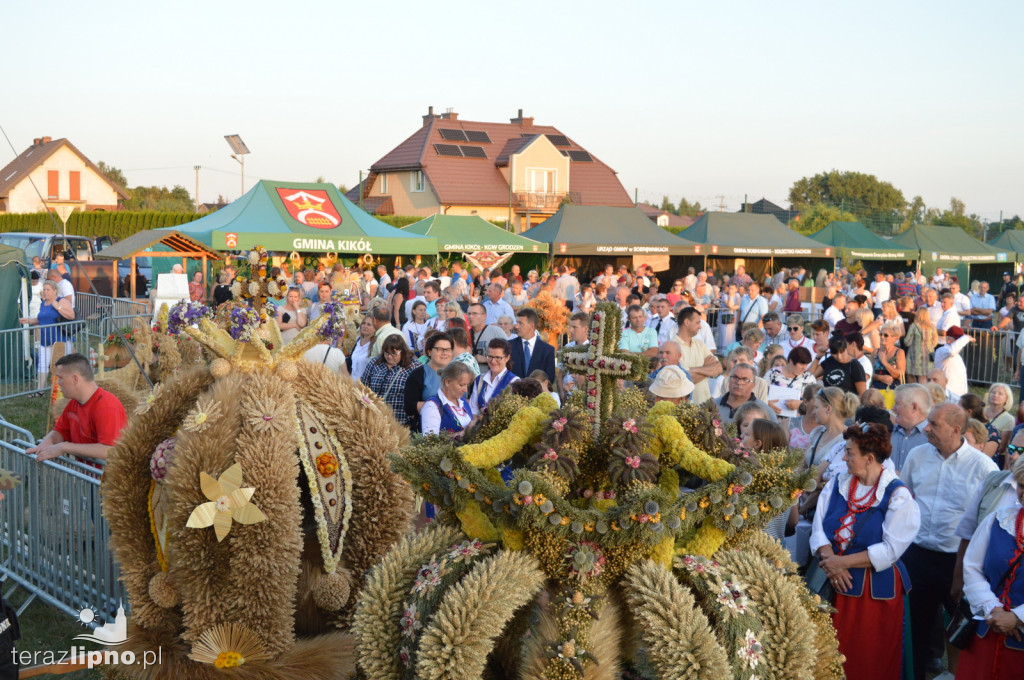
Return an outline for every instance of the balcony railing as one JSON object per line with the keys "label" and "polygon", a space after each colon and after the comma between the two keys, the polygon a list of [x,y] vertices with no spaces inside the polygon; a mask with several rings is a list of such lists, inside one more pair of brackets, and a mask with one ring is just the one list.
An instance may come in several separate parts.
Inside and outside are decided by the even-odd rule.
{"label": "balcony railing", "polygon": [[517,211],[526,212],[556,212],[563,203],[580,204],[580,194],[576,192],[558,192],[552,193],[530,192],[513,192],[513,205]]}

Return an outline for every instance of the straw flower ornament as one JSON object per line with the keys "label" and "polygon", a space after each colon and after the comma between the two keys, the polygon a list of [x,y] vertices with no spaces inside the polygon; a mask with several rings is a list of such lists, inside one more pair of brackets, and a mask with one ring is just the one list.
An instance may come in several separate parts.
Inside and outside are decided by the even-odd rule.
{"label": "straw flower ornament", "polygon": [[242,470],[240,464],[235,464],[223,472],[218,480],[204,472],[200,472],[200,482],[201,488],[208,501],[197,506],[191,514],[186,524],[188,528],[199,528],[214,527],[218,542],[222,541],[230,531],[233,521],[243,524],[254,524],[268,519],[263,512],[251,502],[255,487],[242,487]]}
{"label": "straw flower ornament", "polygon": [[190,432],[201,432],[207,428],[210,420],[217,418],[221,415],[221,405],[211,397],[207,396],[199,400],[194,408],[186,418],[182,426],[183,429]]}

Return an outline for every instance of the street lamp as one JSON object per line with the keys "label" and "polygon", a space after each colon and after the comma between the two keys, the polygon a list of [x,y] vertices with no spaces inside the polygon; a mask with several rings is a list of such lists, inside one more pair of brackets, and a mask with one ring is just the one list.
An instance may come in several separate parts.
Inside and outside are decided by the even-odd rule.
{"label": "street lamp", "polygon": [[225,135],[225,138],[233,152],[231,157],[241,164],[241,193],[243,196],[245,192],[244,169],[244,158],[250,151],[239,135]]}

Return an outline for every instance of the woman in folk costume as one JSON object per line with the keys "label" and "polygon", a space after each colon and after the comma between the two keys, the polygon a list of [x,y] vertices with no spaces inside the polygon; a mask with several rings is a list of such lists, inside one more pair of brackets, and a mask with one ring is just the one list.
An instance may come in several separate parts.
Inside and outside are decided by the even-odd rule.
{"label": "woman in folk costume", "polygon": [[1024,456],[1013,465],[1012,476],[1017,488],[1017,503],[989,514],[979,525],[968,546],[964,558],[964,594],[974,614],[985,619],[979,622],[976,635],[967,648],[960,652],[956,680],[1004,680],[1024,678],[1024,603],[1024,570],[1020,565],[1024,552],[1024,508],[1021,503],[1024,492]]}
{"label": "woman in folk costume", "polygon": [[476,379],[473,385],[471,402],[476,413],[480,413],[487,405],[491,401],[504,391],[511,384],[519,379],[508,367],[511,351],[509,342],[502,338],[494,338],[488,343],[486,357],[489,370],[480,374]]}
{"label": "woman in folk costume", "polygon": [[473,418],[473,409],[465,397],[473,378],[472,371],[462,362],[451,362],[440,372],[441,386],[436,395],[427,399],[420,412],[422,434],[442,434],[453,436],[461,433],[469,425]]}
{"label": "woman in folk costume", "polygon": [[824,488],[819,499],[810,542],[811,551],[820,556],[820,567],[835,591],[833,622],[836,629],[840,652],[846,656],[845,671],[849,680],[890,678],[896,680],[901,677],[904,615],[904,594],[911,586],[899,558],[916,537],[920,524],[920,511],[911,493],[889,467],[882,467],[891,452],[890,435],[883,425],[871,423],[853,425],[845,431],[847,472],[832,479]]}

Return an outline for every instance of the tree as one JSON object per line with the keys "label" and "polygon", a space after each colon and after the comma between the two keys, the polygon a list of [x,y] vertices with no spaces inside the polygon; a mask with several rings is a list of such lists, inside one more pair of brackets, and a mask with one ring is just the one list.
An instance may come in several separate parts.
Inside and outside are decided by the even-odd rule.
{"label": "tree", "polygon": [[842,211],[838,208],[822,203],[817,203],[809,209],[804,211],[796,218],[789,223],[790,228],[804,235],[812,234],[822,229],[832,222],[837,221],[849,221],[852,216],[848,213]]}
{"label": "tree", "polygon": [[187,189],[180,185],[176,185],[173,189],[155,186],[145,187],[141,186],[131,189],[131,197],[124,202],[124,209],[132,211],[141,211],[152,210],[164,212],[191,212],[194,208],[192,198]]}
{"label": "tree", "polygon": [[327,182],[326,178],[322,175],[318,175],[313,181],[315,183],[320,183],[318,184],[326,183],[328,183]]}
{"label": "tree", "polygon": [[676,209],[674,204],[669,200],[668,196],[664,196],[661,204],[660,209],[668,212],[675,213]]}
{"label": "tree", "polygon": [[702,213],[704,210],[698,201],[691,204],[685,197],[680,199],[678,206],[677,215],[684,216],[695,217]]}
{"label": "tree", "polygon": [[818,203],[841,206],[859,216],[903,214],[906,208],[906,201],[901,191],[888,182],[879,181],[875,176],[853,171],[841,171],[833,170],[808,177],[803,177],[795,182],[789,191],[789,200],[797,210],[803,210]]}
{"label": "tree", "polygon": [[950,197],[950,208],[936,215],[933,213],[932,223],[941,226],[955,226],[961,228],[974,237],[979,238],[983,236],[984,227],[979,216],[975,214],[967,215],[965,203],[956,197]]}
{"label": "tree", "polygon": [[105,177],[122,188],[127,188],[127,181],[122,171],[118,168],[108,165],[104,161],[100,160],[97,164],[99,170]]}
{"label": "tree", "polygon": [[344,184],[342,184],[338,186],[338,190],[341,194],[345,195],[348,191],[348,187]]}

